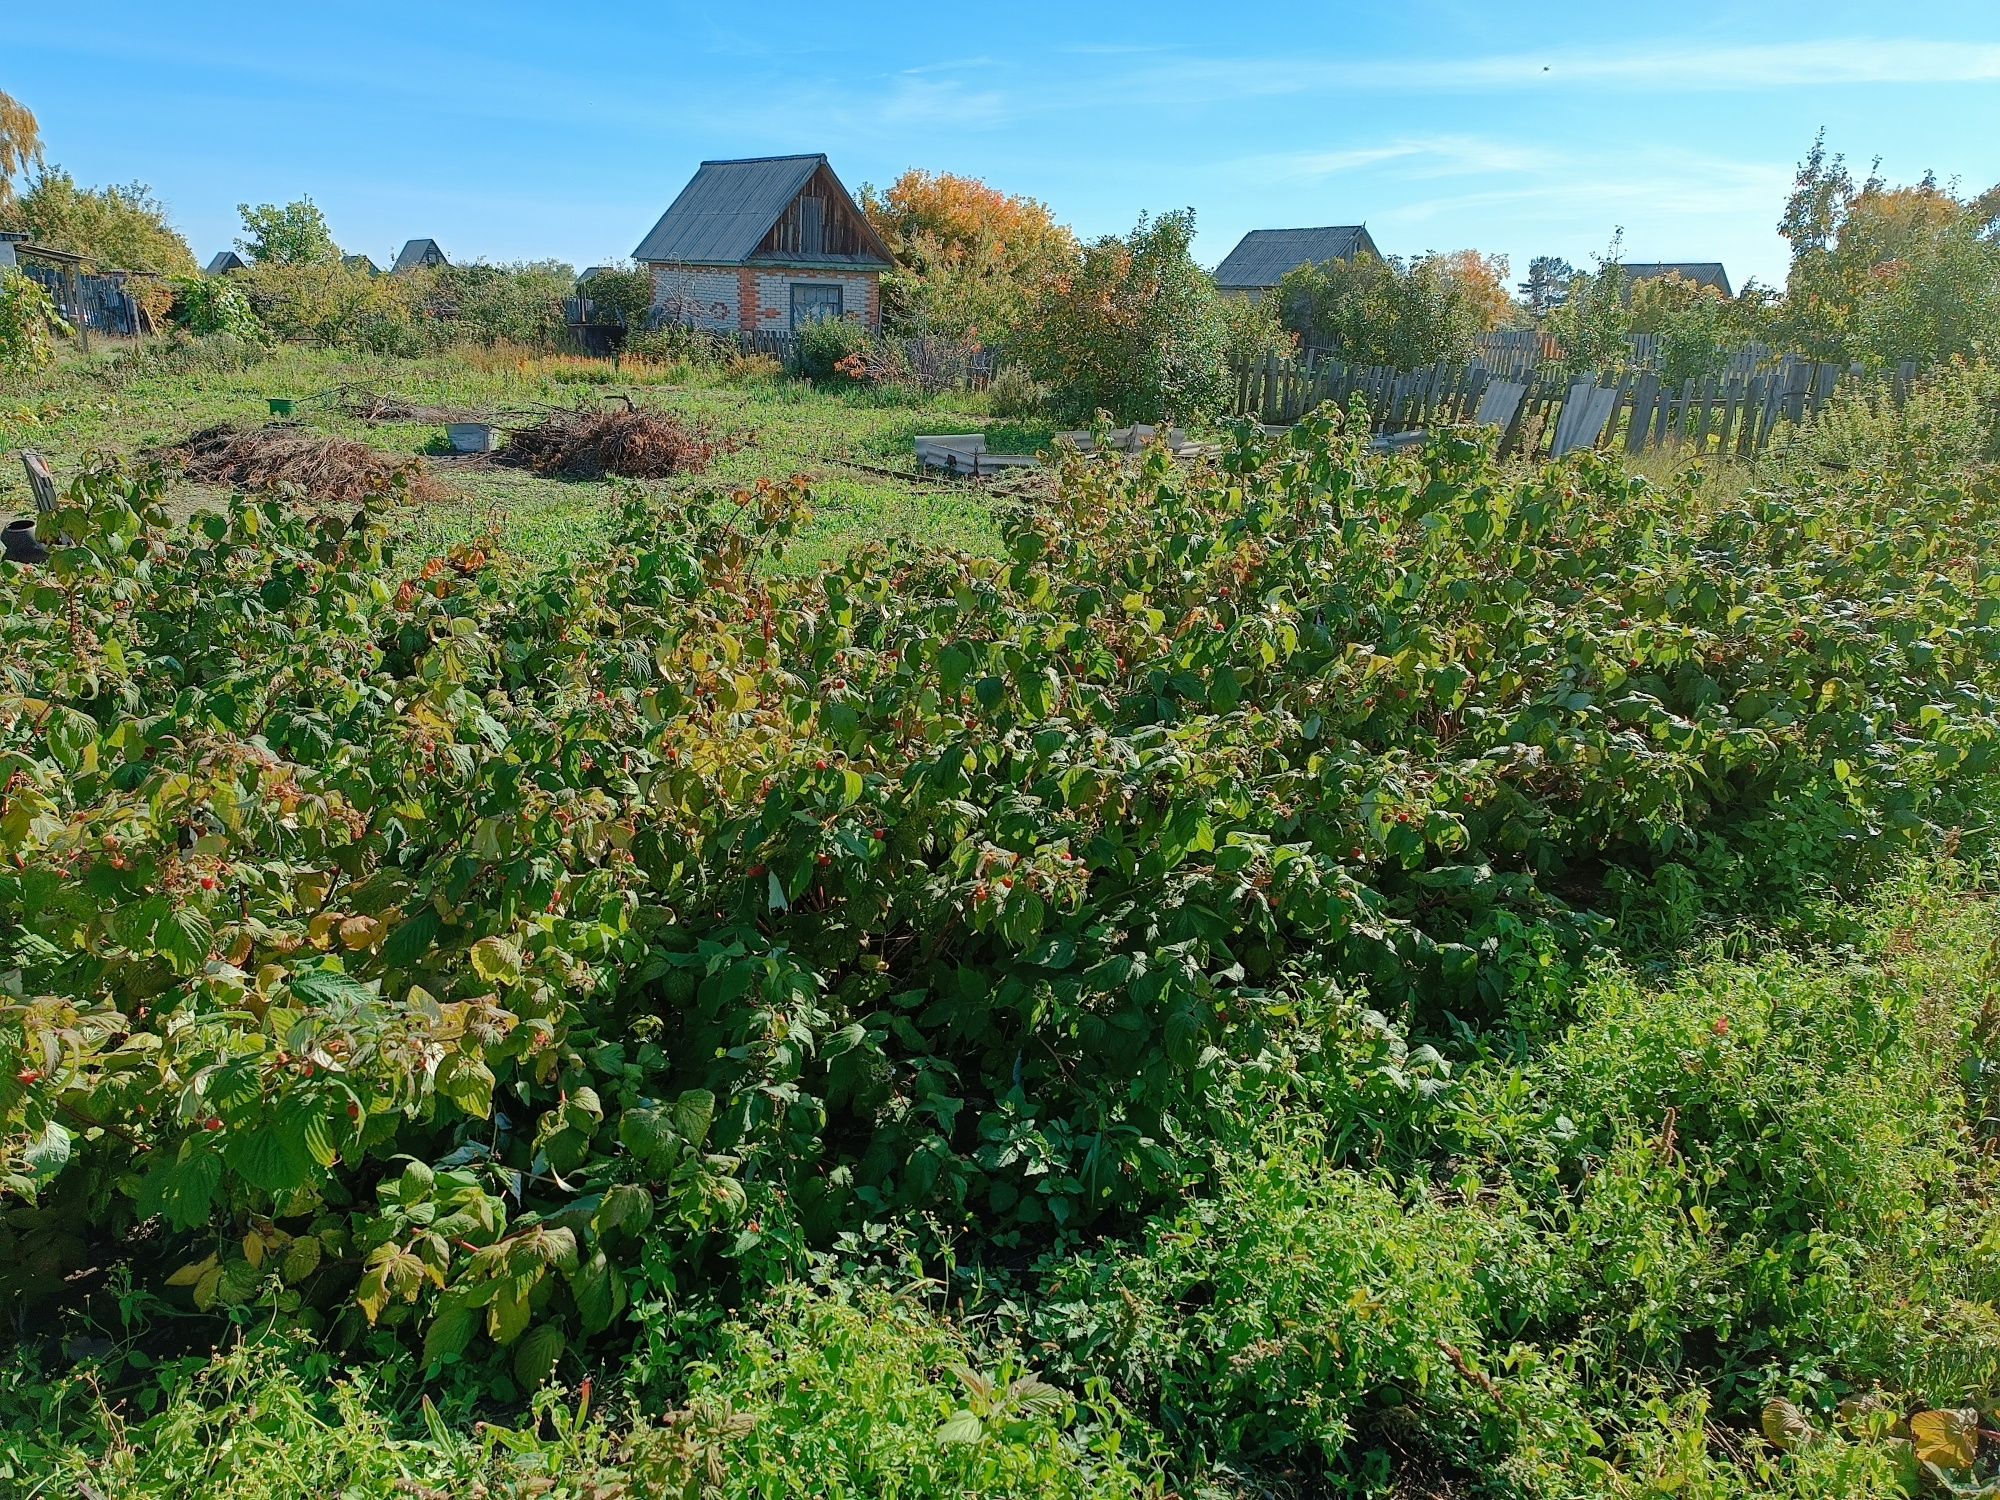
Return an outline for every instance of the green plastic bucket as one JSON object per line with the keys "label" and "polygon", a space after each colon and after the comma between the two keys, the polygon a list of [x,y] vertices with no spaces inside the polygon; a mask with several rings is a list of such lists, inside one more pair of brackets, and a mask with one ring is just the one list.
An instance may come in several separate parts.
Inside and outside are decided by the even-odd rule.
{"label": "green plastic bucket", "polygon": [[269,398],[268,404],[270,413],[275,416],[292,416],[295,411],[295,400],[291,398]]}

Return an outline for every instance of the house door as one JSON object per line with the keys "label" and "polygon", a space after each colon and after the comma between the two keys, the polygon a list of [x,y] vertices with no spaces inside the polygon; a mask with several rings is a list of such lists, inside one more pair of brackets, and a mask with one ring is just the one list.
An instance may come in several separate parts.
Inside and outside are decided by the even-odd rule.
{"label": "house door", "polygon": [[794,332],[812,323],[828,319],[841,319],[844,315],[844,288],[839,282],[795,282],[790,285],[791,305],[791,325]]}

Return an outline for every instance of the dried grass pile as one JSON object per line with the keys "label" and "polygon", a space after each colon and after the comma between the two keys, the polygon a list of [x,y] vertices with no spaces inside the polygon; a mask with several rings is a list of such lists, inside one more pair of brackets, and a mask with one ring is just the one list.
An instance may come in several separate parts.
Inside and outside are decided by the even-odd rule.
{"label": "dried grass pile", "polygon": [[277,424],[248,428],[225,424],[197,431],[179,443],[156,451],[156,456],[177,467],[190,481],[247,489],[269,489],[288,483],[297,486],[310,500],[346,504],[359,503],[391,495],[417,501],[439,499],[446,493],[420,459],[385,454],[350,439],[317,435],[295,425]]}
{"label": "dried grass pile", "polygon": [[553,414],[530,426],[510,430],[506,445],[495,456],[495,462],[526,468],[545,477],[598,478],[608,475],[648,479],[703,472],[725,446],[716,437],[666,414],[648,410],[611,408],[606,410]]}

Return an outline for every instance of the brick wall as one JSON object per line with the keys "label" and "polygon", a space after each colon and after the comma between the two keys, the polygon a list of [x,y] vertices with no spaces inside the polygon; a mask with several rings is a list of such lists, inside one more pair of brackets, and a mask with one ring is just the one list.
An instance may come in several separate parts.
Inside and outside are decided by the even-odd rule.
{"label": "brick wall", "polygon": [[877,274],[818,270],[755,271],[756,322],[753,326],[761,330],[783,332],[791,329],[791,288],[794,283],[839,283],[843,288],[843,313],[846,319],[876,329],[880,325],[879,278]]}
{"label": "brick wall", "polygon": [[828,270],[700,267],[663,263],[652,264],[655,314],[665,321],[689,322],[699,327],[721,331],[791,331],[791,286],[796,282],[838,282],[843,288],[843,316],[877,330],[880,325],[879,273]]}
{"label": "brick wall", "polygon": [[653,264],[654,312],[665,321],[680,322],[715,331],[734,331],[742,327],[742,281],[734,270]]}

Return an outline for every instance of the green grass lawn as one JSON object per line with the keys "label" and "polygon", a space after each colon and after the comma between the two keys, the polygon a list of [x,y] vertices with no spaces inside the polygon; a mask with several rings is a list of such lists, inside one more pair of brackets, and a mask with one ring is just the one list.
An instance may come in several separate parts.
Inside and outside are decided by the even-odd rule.
{"label": "green grass lawn", "polygon": [[[188,368],[118,352],[73,358],[0,399],[0,513],[19,516],[32,508],[24,475],[12,454],[23,447],[43,451],[62,480],[92,451],[131,454],[221,422],[265,422],[271,396],[298,400],[297,419],[316,431],[352,438],[391,454],[434,453],[446,446],[442,424],[365,422],[342,412],[343,397],[367,393],[530,421],[540,408],[577,408],[627,395],[639,405],[673,412],[744,443],[702,476],[648,484],[725,486],[804,473],[813,479],[816,516],[793,555],[801,566],[841,554],[857,542],[900,537],[979,551],[996,545],[995,506],[1006,502],[980,489],[919,477],[912,442],[921,433],[985,430],[995,451],[1031,452],[1048,443],[1051,428],[995,421],[979,394],[956,392],[925,399],[899,391],[827,390],[768,372],[732,381],[679,367],[615,367],[605,362],[464,350],[424,359],[394,359],[283,346],[244,368]],[[412,534],[434,544],[457,540],[495,526],[510,549],[541,555],[569,553],[601,536],[624,480],[570,481],[440,456],[434,468],[452,497],[408,514]],[[209,497],[195,486],[182,485],[174,501],[191,508]]]}

